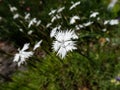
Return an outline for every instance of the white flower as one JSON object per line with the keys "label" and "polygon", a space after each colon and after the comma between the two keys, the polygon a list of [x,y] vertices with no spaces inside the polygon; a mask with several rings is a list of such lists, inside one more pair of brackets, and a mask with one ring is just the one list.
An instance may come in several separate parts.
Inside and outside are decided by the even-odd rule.
{"label": "white flower", "polygon": [[17,11],[17,8],[13,6],[13,7],[10,5],[9,5],[11,13],[12,12]]}
{"label": "white flower", "polygon": [[41,20],[39,20],[38,22],[37,20],[36,26],[39,26],[41,24]]}
{"label": "white flower", "polygon": [[89,21],[89,22],[82,24],[87,27],[88,26],[89,26],[94,22]]}
{"label": "white flower", "polygon": [[75,3],[68,9],[71,10],[80,4],[80,1],[79,1]]}
{"label": "white flower", "polygon": [[77,31],[78,30],[84,27],[85,26],[78,24],[80,25],[76,25],[75,27]]}
{"label": "white flower", "polygon": [[67,52],[77,49],[75,46],[76,45],[74,40],[73,42],[72,39],[78,39],[78,37],[75,33],[74,31],[68,30],[70,31],[66,30],[68,31],[59,31],[55,36],[56,41],[53,42],[53,50],[58,53],[56,54],[58,55],[63,59],[67,53]]}
{"label": "white flower", "polygon": [[58,9],[57,12],[58,13],[62,12],[65,8],[66,7],[62,7]]}
{"label": "white flower", "polygon": [[106,20],[104,23],[104,25],[108,24],[112,25],[116,25],[119,24],[119,20],[115,19],[111,20]]}
{"label": "white flower", "polygon": [[61,18],[61,16],[57,15],[55,16],[53,16],[51,20],[51,22],[55,22],[54,21]]}
{"label": "white flower", "polygon": [[61,25],[58,26],[52,29],[51,34],[50,32],[50,36],[51,38],[55,36],[57,32],[57,29],[58,31],[61,27]]}
{"label": "white flower", "polygon": [[29,32],[28,30],[28,35],[30,35],[34,32],[31,30]]}
{"label": "white flower", "polygon": [[105,28],[101,30],[104,32],[106,32],[108,30]]}
{"label": "white flower", "polygon": [[52,24],[53,23],[48,23],[46,26],[47,28],[51,26]]}
{"label": "white flower", "polygon": [[39,46],[40,48],[40,44],[42,43],[42,41],[41,39],[38,43],[36,43],[33,49],[34,50],[36,50]]}
{"label": "white flower", "polygon": [[100,20],[100,17],[97,17],[97,20]]}
{"label": "white flower", "polygon": [[37,22],[36,18],[34,18],[29,22],[28,27],[28,28],[32,27],[30,26]]}
{"label": "white flower", "polygon": [[19,31],[23,32],[23,29],[21,28],[20,27]]}
{"label": "white flower", "polygon": [[29,13],[25,15],[24,19],[26,20],[30,19],[30,13]]}
{"label": "white flower", "polygon": [[77,16],[73,16],[70,20],[70,24],[74,24],[76,21],[77,20],[81,19]]}
{"label": "white flower", "polygon": [[107,42],[110,42],[110,38],[107,37],[105,38]]}
{"label": "white flower", "polygon": [[0,20],[1,22],[2,18],[0,15]]}
{"label": "white flower", "polygon": [[111,0],[110,4],[108,6],[108,10],[110,10],[114,7],[118,0]]}
{"label": "white flower", "polygon": [[110,20],[109,24],[111,25],[115,25],[119,24],[119,22],[116,18],[116,20]]}
{"label": "white flower", "polygon": [[104,21],[104,25],[108,24],[109,22],[109,20],[105,20],[107,21]]}
{"label": "white flower", "polygon": [[91,19],[92,17],[95,18],[98,14],[99,16],[99,12],[93,12],[90,16]]}
{"label": "white flower", "polygon": [[22,50],[18,49],[19,53],[15,54],[13,62],[17,62],[18,63],[18,67],[19,66],[25,62],[26,60],[27,59],[33,55],[33,52],[32,51],[28,52],[24,50],[27,50],[29,48],[29,44],[24,44],[23,48],[21,49]]}
{"label": "white flower", "polygon": [[18,12],[17,15],[16,13],[13,17],[13,19],[17,19],[19,16]]}
{"label": "white flower", "polygon": [[57,10],[51,10],[51,13],[50,11],[49,15],[53,15],[56,11]]}

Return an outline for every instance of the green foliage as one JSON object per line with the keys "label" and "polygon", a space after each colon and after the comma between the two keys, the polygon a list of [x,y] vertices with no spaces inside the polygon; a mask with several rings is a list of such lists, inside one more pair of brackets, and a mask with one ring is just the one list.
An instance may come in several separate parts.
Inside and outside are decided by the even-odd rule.
{"label": "green foliage", "polygon": [[[117,56],[115,52],[114,54],[112,50],[105,50],[107,51],[103,51],[99,52],[99,54],[92,53],[90,56],[94,58],[89,59],[85,57],[78,53],[69,53],[69,54],[66,59],[62,60],[58,58],[53,54],[48,56],[43,60],[37,60],[36,63],[34,63],[32,67],[28,67],[28,69],[22,72],[16,72],[16,73],[12,79],[13,81],[7,84],[6,90],[22,90],[20,89],[29,90],[69,90],[79,90],[77,89],[86,87],[92,90],[115,90],[114,88],[114,84],[111,84],[111,80],[116,74],[119,70],[118,68],[120,65],[120,64],[119,60],[116,58]],[[29,60],[28,64],[30,65],[31,62]],[[115,88],[119,89],[119,86]]]}

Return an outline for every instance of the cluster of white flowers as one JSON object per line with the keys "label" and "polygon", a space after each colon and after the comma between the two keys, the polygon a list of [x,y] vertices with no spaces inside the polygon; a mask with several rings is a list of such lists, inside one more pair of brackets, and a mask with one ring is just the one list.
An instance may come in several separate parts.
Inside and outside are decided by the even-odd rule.
{"label": "cluster of white flowers", "polygon": [[[32,18],[31,20],[30,15],[30,13],[25,13],[24,19],[27,23],[28,21],[28,28],[31,28],[32,25],[39,26],[40,25],[42,21],[41,20],[37,20],[37,18]],[[33,30],[30,30],[27,32],[29,36],[30,35],[33,33]]]}
{"label": "cluster of white flowers", "polygon": [[62,12],[65,8],[66,7],[61,7],[57,9],[52,9],[49,13],[48,15],[52,16],[53,15],[56,13],[57,14]]}
{"label": "cluster of white flowers", "polygon": [[20,16],[17,12],[16,14],[17,8],[14,6],[9,5],[10,10],[14,15],[13,14],[13,19],[16,19]]}
{"label": "cluster of white flowers", "polygon": [[88,23],[79,24],[75,26],[76,30],[80,30],[81,29],[89,26],[93,24],[93,22],[91,21],[86,22]]}
{"label": "cluster of white flowers", "polygon": [[52,24],[54,21],[62,18],[60,13],[65,9],[65,7],[61,7],[57,9],[52,9],[49,13],[48,15],[51,16],[51,22],[46,25],[47,28],[52,25]]}
{"label": "cluster of white flowers", "polygon": [[[40,45],[42,42],[42,40],[41,40],[35,44],[32,51],[26,51],[29,49],[29,45],[31,44],[28,43],[24,44],[23,48],[20,50],[20,48],[18,48],[18,53],[16,53],[14,57],[13,62],[17,62],[18,66],[19,66],[27,61],[25,60],[27,59],[32,56],[33,56],[35,50],[39,47],[40,47]],[[16,19],[21,16],[21,18],[25,20],[25,22],[28,22],[28,30],[32,25],[39,26],[41,24],[41,20],[37,20],[37,18],[32,18],[31,20],[30,15],[30,13],[25,13],[25,16],[19,15],[17,12],[17,8],[15,7],[11,7],[13,6],[9,5],[10,10],[13,14],[13,19]],[[26,33],[29,35],[31,35],[33,32],[33,30],[30,30]],[[20,26],[19,29],[21,32],[25,32],[24,31]]]}
{"label": "cluster of white flowers", "polygon": [[[69,25],[74,27],[74,29],[72,28],[64,30],[63,29],[62,25],[65,24],[62,21],[57,24],[53,28],[53,25],[52,25],[56,19],[57,22],[57,20],[62,18],[62,14],[60,13],[65,9],[64,5],[63,7],[61,7],[57,9],[52,9],[48,15],[51,17],[50,20],[50,21],[46,26],[46,28],[50,28],[51,29],[50,38],[52,38],[54,40],[52,44],[52,48],[54,52],[56,52],[58,56],[60,56],[63,60],[67,54],[69,52],[77,49],[76,44],[76,39],[78,39],[78,35],[75,32],[75,30],[86,29],[86,27],[88,27],[93,24],[94,24],[94,20],[93,22],[91,19],[96,18],[96,20],[100,20],[100,17],[96,17],[99,15],[99,12],[93,12],[89,15],[88,19],[89,19],[86,23],[86,21],[78,24],[75,24],[77,20],[79,21],[83,18],[78,15],[75,15],[69,18],[71,19],[67,21]],[[36,46],[34,46],[32,51],[25,51],[29,48],[29,44],[25,44],[21,50],[19,49],[18,48],[19,53],[15,54],[14,60],[12,61],[17,62],[18,62],[18,66],[19,66],[25,62],[29,57],[33,56],[35,50],[39,47],[40,47],[40,46],[42,42],[42,40],[41,40],[34,45]],[[33,25],[39,26],[41,24],[41,20],[37,20],[36,18],[30,19],[30,13],[26,13],[24,17],[25,21],[29,22],[28,23],[28,29]],[[108,24],[111,25],[115,25],[119,24],[119,21],[115,19],[111,19],[113,20],[106,20],[104,21],[104,25]],[[71,10],[75,8],[79,5],[80,5],[81,2],[79,1],[77,2],[72,4],[72,6],[70,6],[69,10]],[[13,12],[17,10],[15,7],[10,7],[11,12]],[[15,19],[19,17],[19,14],[16,13],[13,18]],[[28,35],[31,35],[33,32],[34,31],[30,30],[28,31]],[[107,31],[107,28],[103,28],[102,31],[105,32]],[[109,38],[106,38],[106,41],[110,42]],[[23,32],[23,30],[24,29],[20,28],[20,31]]]}
{"label": "cluster of white flowers", "polygon": [[51,22],[55,22],[54,21],[61,18],[61,16],[57,15],[56,15],[52,17]]}
{"label": "cluster of white flowers", "polygon": [[29,29],[32,25],[36,24],[36,26],[39,26],[41,22],[41,20],[36,21],[38,20],[35,18],[34,18],[30,20],[28,26]]}
{"label": "cluster of white flowers", "polygon": [[[51,21],[52,23],[56,20],[61,18],[62,17],[58,14],[61,13],[65,8],[66,7],[62,7],[57,9],[51,10],[52,11],[48,14],[52,17]],[[55,14],[56,12],[56,16]]]}
{"label": "cluster of white flowers", "polygon": [[[78,39],[78,37],[75,33],[75,30],[79,30],[86,27],[90,26],[95,22],[90,20],[89,21],[81,24],[75,25],[75,29],[73,30],[64,30],[66,31],[59,30],[63,27],[61,25],[57,25],[57,27],[53,27],[51,31],[50,36],[52,39],[54,36],[55,41],[53,41],[53,50],[58,53],[56,54],[58,55],[62,58],[64,58],[66,56],[67,52],[77,49],[76,46],[75,42],[77,42],[72,40],[74,39]],[[51,17],[52,15],[51,23],[48,23],[46,26],[47,28],[52,26],[52,23],[55,22],[53,21],[58,19],[61,18],[63,17],[60,17],[58,13],[62,12],[65,8],[66,7],[60,7],[62,8],[52,10],[49,14]],[[74,16],[70,18],[69,24],[72,25],[73,25],[77,22],[76,21],[81,19],[78,15],[74,15]],[[118,20],[108,20],[104,22],[104,25],[108,24],[113,25],[117,25],[119,23]],[[100,20],[100,17],[96,17],[99,15],[99,12],[95,11],[97,12],[93,12],[92,10],[92,12],[89,16],[89,18],[96,18],[96,20]],[[76,8],[76,6],[80,5],[81,2],[79,1],[77,2],[72,4],[72,6],[70,6],[69,10],[73,10],[71,9]],[[103,31],[104,33],[107,29],[105,28],[101,30]]]}
{"label": "cluster of white flowers", "polygon": [[[30,17],[30,13],[26,13],[25,11],[25,16],[20,15],[17,11],[17,8],[13,6],[9,5],[10,10],[13,14],[13,18],[14,20],[20,17],[21,18],[23,19],[24,17],[25,22],[28,22],[28,27],[29,29],[32,25],[39,26],[41,24],[41,20],[37,20],[37,18],[33,18],[31,19]],[[30,35],[34,32],[31,30],[29,32],[28,30],[28,35]],[[22,32],[23,32],[23,29],[22,28],[18,29]],[[22,22],[21,21],[21,23],[22,23]]]}

